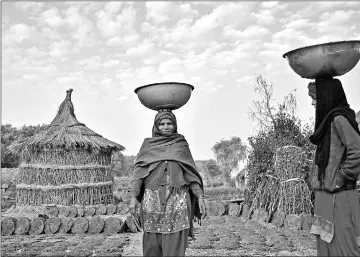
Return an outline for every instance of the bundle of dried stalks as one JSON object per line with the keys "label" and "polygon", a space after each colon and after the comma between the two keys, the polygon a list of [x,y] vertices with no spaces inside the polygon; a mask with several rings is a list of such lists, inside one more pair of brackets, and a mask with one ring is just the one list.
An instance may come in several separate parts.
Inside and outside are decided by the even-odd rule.
{"label": "bundle of dried stalks", "polygon": [[253,210],[263,208],[271,215],[280,210],[286,214],[292,214],[311,213],[312,209],[312,204],[310,195],[310,191],[304,180],[304,166],[307,163],[305,154],[301,148],[293,146],[286,146],[277,149],[275,159],[275,171],[271,174],[264,174],[260,179],[251,207]]}
{"label": "bundle of dried stalks", "polygon": [[16,195],[16,205],[19,206],[32,205],[37,206],[54,204],[59,205],[69,206],[74,205],[93,205],[101,203],[107,204],[113,202],[112,185],[110,184],[106,185],[107,181],[102,183],[91,184],[89,183],[87,187],[82,185],[79,186],[74,184],[72,185],[52,186],[46,187],[48,186],[26,185],[27,186],[19,185],[17,186]]}
{"label": "bundle of dried stalks", "polygon": [[112,187],[113,183],[113,179],[110,170],[111,160],[111,156],[114,151],[121,151],[125,149],[122,145],[118,144],[107,139],[96,133],[77,120],[74,112],[74,108],[71,98],[72,89],[67,91],[65,100],[61,104],[56,116],[48,127],[31,137],[19,140],[9,147],[9,153],[15,154],[21,157],[22,163],[19,174],[17,178],[16,197],[16,202],[17,206],[32,205],[38,206],[51,204],[68,206],[75,205],[84,205],[107,204],[112,203],[113,199]]}

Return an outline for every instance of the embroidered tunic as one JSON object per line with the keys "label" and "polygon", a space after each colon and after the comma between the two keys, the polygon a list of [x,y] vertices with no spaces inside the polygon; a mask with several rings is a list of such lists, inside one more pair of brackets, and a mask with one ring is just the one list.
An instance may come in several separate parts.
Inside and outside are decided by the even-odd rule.
{"label": "embroidered tunic", "polygon": [[[132,193],[136,196],[139,194],[141,186],[144,185],[145,190],[141,205],[141,212],[144,232],[168,234],[178,232],[190,228],[190,202],[189,189],[198,197],[202,194],[202,190],[197,182],[179,188],[170,187],[170,180],[169,163],[172,161],[164,161],[144,179],[138,179],[133,181],[132,186]],[[179,166],[180,170],[177,172],[182,172]]]}

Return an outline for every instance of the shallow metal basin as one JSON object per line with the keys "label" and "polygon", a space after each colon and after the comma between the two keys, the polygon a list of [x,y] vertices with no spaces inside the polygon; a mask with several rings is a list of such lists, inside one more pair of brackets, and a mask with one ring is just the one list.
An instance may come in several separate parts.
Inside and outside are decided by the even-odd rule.
{"label": "shallow metal basin", "polygon": [[332,77],[344,75],[355,67],[360,58],[360,41],[353,40],[355,41],[343,41],[326,43],[299,48],[288,52],[282,56],[287,59],[290,66],[295,72],[303,78],[313,79],[321,77],[325,77],[332,76]]}
{"label": "shallow metal basin", "polygon": [[186,104],[188,101],[194,88],[192,85],[184,83],[176,82],[164,82],[160,83],[155,83],[142,86],[135,89],[135,93],[137,94],[140,101],[144,106],[150,109],[154,110],[165,109],[169,109],[173,110],[178,109]]}

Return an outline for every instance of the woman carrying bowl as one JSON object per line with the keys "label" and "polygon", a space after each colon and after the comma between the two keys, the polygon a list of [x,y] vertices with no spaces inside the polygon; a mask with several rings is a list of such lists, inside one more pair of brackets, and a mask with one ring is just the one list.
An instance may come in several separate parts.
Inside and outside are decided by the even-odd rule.
{"label": "woman carrying bowl", "polygon": [[308,180],[310,188],[315,192],[314,219],[310,233],[315,234],[317,242],[317,252],[318,256],[360,256],[360,213],[359,196],[356,187],[356,181],[360,173],[360,133],[354,110],[350,108],[344,91],[341,83],[338,79],[328,78],[317,79],[315,83],[310,83],[308,87],[309,93],[313,100],[312,104],[314,105],[316,109],[314,134],[310,136],[310,141],[316,145],[316,150],[311,171]]}
{"label": "woman carrying bowl", "polygon": [[156,115],[152,131],[152,137],[145,139],[137,156],[131,186],[132,198],[130,202],[130,212],[134,215],[137,203],[141,202],[140,211],[141,224],[144,232],[143,239],[143,256],[185,256],[185,251],[188,245],[188,236],[194,237],[193,226],[193,220],[195,216],[199,220],[206,216],[206,209],[203,190],[203,182],[193,159],[187,142],[183,135],[177,133],[177,124],[175,115],[169,110],[161,110]]}

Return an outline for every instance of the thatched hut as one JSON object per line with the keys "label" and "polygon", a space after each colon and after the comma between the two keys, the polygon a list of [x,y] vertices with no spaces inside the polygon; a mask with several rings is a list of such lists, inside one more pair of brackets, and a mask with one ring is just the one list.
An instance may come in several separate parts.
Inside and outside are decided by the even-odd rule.
{"label": "thatched hut", "polygon": [[107,139],[96,133],[77,120],[74,112],[74,108],[71,98],[72,89],[66,90],[66,97],[60,106],[56,116],[47,128],[31,137],[15,143],[9,147],[10,152],[19,154],[21,158],[20,170],[16,180],[16,206],[22,206],[29,205],[33,206],[48,205],[62,205],[66,206],[75,205],[85,205],[104,204],[111,203],[113,199],[113,177],[110,170],[111,160],[111,156],[114,151],[121,151],[125,149],[122,145],[118,144]]}
{"label": "thatched hut", "polygon": [[360,112],[359,110],[356,114],[356,119],[359,125],[360,128]]}

